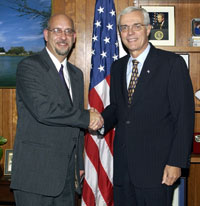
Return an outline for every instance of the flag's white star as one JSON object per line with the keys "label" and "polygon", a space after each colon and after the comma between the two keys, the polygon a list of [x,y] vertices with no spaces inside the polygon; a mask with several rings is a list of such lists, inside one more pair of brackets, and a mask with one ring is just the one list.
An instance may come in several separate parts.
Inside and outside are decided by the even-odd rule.
{"label": "flag's white star", "polygon": [[115,16],[115,11],[114,12],[113,8],[111,12],[108,12],[113,16]]}
{"label": "flag's white star", "polygon": [[100,14],[101,13],[104,13],[104,8],[103,8],[100,6],[98,10]]}
{"label": "flag's white star", "polygon": [[109,23],[106,27],[109,29],[107,30],[109,30],[113,29],[113,25]]}
{"label": "flag's white star", "polygon": [[101,21],[99,21],[97,20],[95,24],[97,28],[98,27],[101,27]]}
{"label": "flag's white star", "polygon": [[109,43],[110,43],[110,38],[106,37],[105,36],[104,41],[106,44]]}
{"label": "flag's white star", "polygon": [[117,41],[115,44],[116,47],[119,47],[119,43]]}
{"label": "flag's white star", "polygon": [[91,53],[93,55],[95,55],[95,50],[92,50]]}
{"label": "flag's white star", "polygon": [[102,58],[107,57],[107,52],[104,52],[104,50],[101,54]]}
{"label": "flag's white star", "polygon": [[94,40],[92,41],[97,41],[97,39],[98,41],[97,36],[94,35],[92,39]]}
{"label": "flag's white star", "polygon": [[114,56],[112,57],[114,60],[114,61],[118,59],[118,55],[114,54]]}
{"label": "flag's white star", "polygon": [[101,65],[97,68],[101,71],[99,72],[104,71],[104,66]]}

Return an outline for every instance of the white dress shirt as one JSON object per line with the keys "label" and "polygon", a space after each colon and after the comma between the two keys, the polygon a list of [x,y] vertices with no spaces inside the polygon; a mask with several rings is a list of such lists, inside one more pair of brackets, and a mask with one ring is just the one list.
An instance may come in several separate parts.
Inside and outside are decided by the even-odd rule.
{"label": "white dress shirt", "polygon": [[66,57],[62,63],[59,62],[59,61],[49,50],[46,46],[46,49],[55,66],[58,72],[59,72],[59,71],[61,67],[61,63],[63,66],[63,72],[65,81],[68,87],[71,98],[73,101],[73,98],[71,84],[70,78],[67,67],[67,59]]}

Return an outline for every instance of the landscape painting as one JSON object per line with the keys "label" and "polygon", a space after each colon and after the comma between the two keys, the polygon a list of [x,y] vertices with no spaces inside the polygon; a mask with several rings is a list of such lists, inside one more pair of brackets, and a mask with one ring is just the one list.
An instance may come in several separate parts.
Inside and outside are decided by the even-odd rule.
{"label": "landscape painting", "polygon": [[0,88],[15,88],[16,84],[16,71],[17,65],[23,58],[27,56],[32,55],[40,51],[45,45],[43,37],[43,30],[46,26],[48,18],[51,14],[51,0],[0,0],[0,24],[1,28],[0,33]]}

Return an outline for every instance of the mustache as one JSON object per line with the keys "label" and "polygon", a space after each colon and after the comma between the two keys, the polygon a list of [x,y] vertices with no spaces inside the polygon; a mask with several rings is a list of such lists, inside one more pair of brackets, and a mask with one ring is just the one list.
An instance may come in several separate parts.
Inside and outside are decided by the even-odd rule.
{"label": "mustache", "polygon": [[64,44],[68,44],[67,41],[63,40],[62,41],[58,41],[55,43],[61,44],[59,43]]}

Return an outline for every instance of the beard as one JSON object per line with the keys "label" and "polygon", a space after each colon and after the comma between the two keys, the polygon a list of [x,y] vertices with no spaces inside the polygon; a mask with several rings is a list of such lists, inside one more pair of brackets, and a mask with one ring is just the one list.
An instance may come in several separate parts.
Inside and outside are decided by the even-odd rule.
{"label": "beard", "polygon": [[70,49],[69,48],[64,50],[59,49],[55,48],[56,53],[59,55],[64,56],[68,55]]}
{"label": "beard", "polygon": [[59,47],[59,43],[63,44],[67,44],[68,47],[66,48],[55,47],[55,50],[58,55],[64,56],[68,55],[68,54],[71,49],[70,45],[66,42],[61,40],[56,43],[56,45],[57,43]]}

